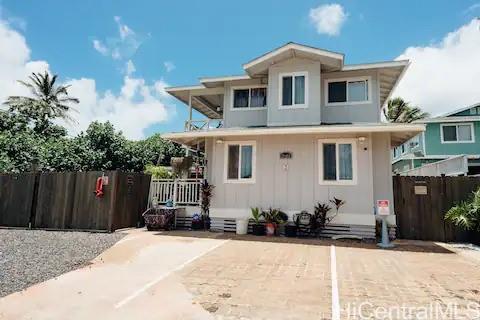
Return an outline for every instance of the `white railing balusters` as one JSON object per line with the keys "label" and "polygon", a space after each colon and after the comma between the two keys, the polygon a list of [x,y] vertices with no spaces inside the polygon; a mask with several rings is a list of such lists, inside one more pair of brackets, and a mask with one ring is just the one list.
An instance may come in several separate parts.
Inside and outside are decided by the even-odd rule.
{"label": "white railing balusters", "polygon": [[168,200],[172,200],[175,205],[200,205],[200,187],[203,179],[152,179],[149,194],[149,206],[153,198],[156,198],[159,204],[165,204]]}

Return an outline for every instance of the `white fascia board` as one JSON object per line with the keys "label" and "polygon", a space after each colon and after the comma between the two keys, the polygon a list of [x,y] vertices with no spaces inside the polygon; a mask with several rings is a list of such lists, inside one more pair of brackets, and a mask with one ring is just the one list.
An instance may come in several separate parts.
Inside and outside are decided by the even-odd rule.
{"label": "white fascia board", "polygon": [[312,127],[293,127],[271,128],[247,128],[217,129],[206,131],[197,131],[173,133],[162,134],[162,137],[167,139],[182,138],[222,137],[235,136],[246,136],[269,135],[300,134],[321,134],[344,133],[362,133],[389,132],[393,133],[398,132],[417,132],[419,133],[425,131],[425,126],[421,124],[389,125],[385,124],[383,125],[358,125],[342,126],[328,125]]}
{"label": "white fascia board", "polygon": [[339,53],[329,51],[311,47],[305,46],[299,44],[293,43],[289,43],[279,48],[269,52],[242,65],[244,69],[250,68],[255,65],[263,62],[269,59],[274,57],[279,54],[292,49],[306,52],[318,55],[320,55],[335,59],[340,59],[343,64],[344,55]]}
{"label": "white fascia board", "polygon": [[352,71],[356,70],[373,69],[386,68],[405,67],[409,65],[409,60],[399,60],[397,61],[393,61],[379,62],[373,63],[359,64],[345,65],[342,69],[342,71]]}
{"label": "white fascia board", "polygon": [[190,86],[184,86],[170,87],[166,87],[165,90],[167,92],[184,91],[191,90],[206,89],[206,87],[202,85],[192,85]]}
{"label": "white fascia board", "polygon": [[219,82],[229,81],[242,80],[246,80],[253,79],[248,75],[234,75],[230,76],[212,77],[203,77],[199,78],[200,83]]}
{"label": "white fascia board", "polygon": [[416,123],[446,123],[465,122],[480,121],[480,116],[459,116],[457,117],[443,117],[424,119],[416,121],[414,122]]}

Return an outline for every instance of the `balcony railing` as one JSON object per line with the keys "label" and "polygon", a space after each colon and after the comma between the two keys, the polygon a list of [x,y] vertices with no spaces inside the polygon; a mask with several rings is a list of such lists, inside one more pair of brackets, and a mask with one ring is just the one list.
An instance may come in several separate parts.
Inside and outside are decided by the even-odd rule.
{"label": "balcony railing", "polygon": [[187,120],[185,123],[185,131],[207,131],[209,130],[223,128],[224,124],[224,123],[223,119],[207,119],[203,120]]}
{"label": "balcony railing", "polygon": [[171,200],[174,205],[199,205],[201,200],[201,189],[202,179],[152,179],[151,182],[149,196],[149,206],[153,203],[162,205]]}

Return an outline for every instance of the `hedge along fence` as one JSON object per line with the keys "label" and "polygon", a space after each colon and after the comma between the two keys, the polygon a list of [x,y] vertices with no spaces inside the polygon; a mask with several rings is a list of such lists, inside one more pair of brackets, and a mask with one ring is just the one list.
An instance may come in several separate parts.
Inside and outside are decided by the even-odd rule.
{"label": "hedge along fence", "polygon": [[[13,227],[29,227],[47,229],[106,230],[110,232],[121,228],[137,226],[142,223],[141,213],[146,210],[151,176],[143,173],[129,173],[118,171],[93,171],[89,172],[56,172],[13,174],[0,174],[0,226]],[[103,187],[104,193],[102,197],[96,197],[95,190],[97,179],[104,174],[108,179],[108,184]]]}

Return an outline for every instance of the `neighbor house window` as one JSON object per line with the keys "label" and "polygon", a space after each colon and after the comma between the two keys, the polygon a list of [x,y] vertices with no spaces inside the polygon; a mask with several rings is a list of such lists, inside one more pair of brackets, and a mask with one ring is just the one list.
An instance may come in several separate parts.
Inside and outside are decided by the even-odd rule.
{"label": "neighbor house window", "polygon": [[226,144],[225,155],[225,172],[226,182],[254,182],[255,166],[255,152],[256,147],[255,142],[229,142]]}
{"label": "neighbor house window", "polygon": [[305,107],[307,99],[307,72],[299,72],[297,73],[280,74],[280,97],[281,107],[287,108],[292,107]]}
{"label": "neighbor house window", "polygon": [[327,80],[326,90],[327,92],[327,104],[337,104],[350,103],[369,102],[369,78],[354,78],[346,80]]}
{"label": "neighbor house window", "polygon": [[342,139],[338,140],[319,140],[320,178],[320,184],[356,184],[356,142],[352,139]]}
{"label": "neighbor house window", "polygon": [[267,100],[267,87],[254,87],[250,88],[233,88],[233,109],[239,109],[258,108],[265,107]]}
{"label": "neighbor house window", "polygon": [[441,143],[469,143],[474,142],[474,131],[473,124],[469,123],[463,124],[441,124]]}

